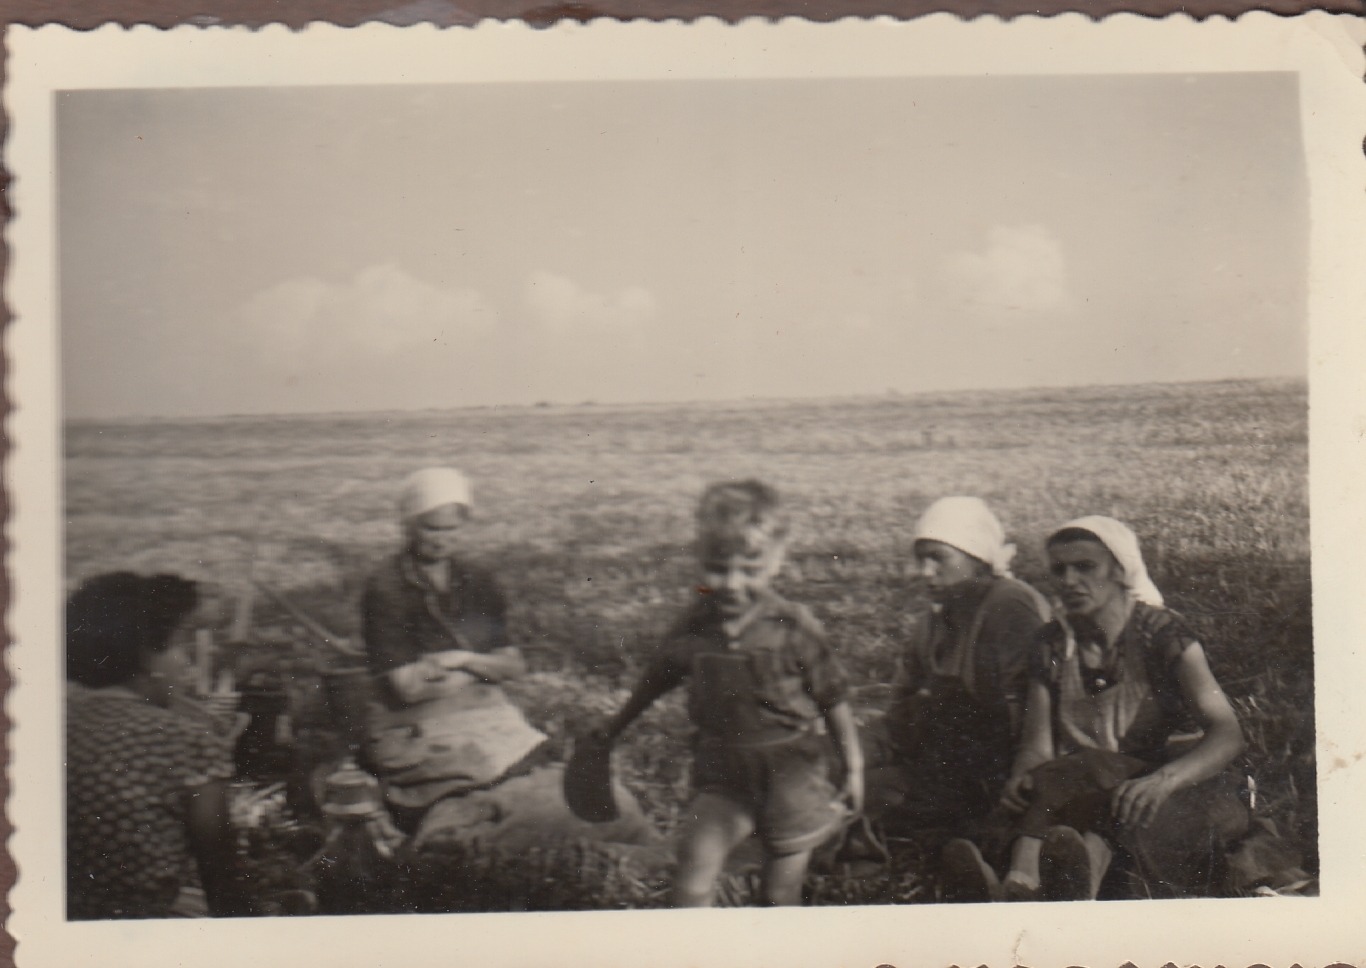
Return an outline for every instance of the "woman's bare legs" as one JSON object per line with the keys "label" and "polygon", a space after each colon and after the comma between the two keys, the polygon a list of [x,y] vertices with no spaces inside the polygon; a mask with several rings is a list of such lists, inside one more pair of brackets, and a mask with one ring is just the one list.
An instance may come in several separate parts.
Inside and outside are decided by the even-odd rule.
{"label": "woman's bare legs", "polygon": [[1093,832],[1088,831],[1083,833],[1083,838],[1086,844],[1091,864],[1091,897],[1095,898],[1099,892],[1099,888],[1107,873],[1113,856],[1113,851],[1107,842],[1099,835]]}
{"label": "woman's bare legs", "polygon": [[1003,895],[1009,898],[1027,898],[1038,892],[1040,884],[1039,863],[1042,845],[1042,838],[1021,835],[1016,841],[1012,851],[1010,870],[1002,882]]}

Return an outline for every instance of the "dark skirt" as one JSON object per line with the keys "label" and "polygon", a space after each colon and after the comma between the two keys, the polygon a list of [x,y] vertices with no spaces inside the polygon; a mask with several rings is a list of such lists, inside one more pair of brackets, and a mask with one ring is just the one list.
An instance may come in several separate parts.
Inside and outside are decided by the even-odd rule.
{"label": "dark skirt", "polygon": [[1009,727],[1003,714],[994,716],[966,692],[956,680],[939,679],[930,692],[898,707],[860,732],[866,763],[867,812],[890,830],[903,829],[948,828],[965,833],[971,824],[992,811],[1006,779],[1012,749]]}
{"label": "dark skirt", "polygon": [[1045,763],[1033,771],[1032,803],[1015,828],[1019,835],[1042,837],[1050,826],[1061,825],[1100,835],[1115,851],[1116,856],[1102,893],[1111,896],[1164,898],[1218,895],[1224,879],[1224,858],[1228,845],[1249,830],[1250,812],[1241,794],[1242,778],[1232,769],[1170,795],[1147,827],[1121,826],[1112,818],[1111,801],[1114,789],[1125,780],[1151,772],[1157,765],[1125,755],[1101,750],[1086,750]]}

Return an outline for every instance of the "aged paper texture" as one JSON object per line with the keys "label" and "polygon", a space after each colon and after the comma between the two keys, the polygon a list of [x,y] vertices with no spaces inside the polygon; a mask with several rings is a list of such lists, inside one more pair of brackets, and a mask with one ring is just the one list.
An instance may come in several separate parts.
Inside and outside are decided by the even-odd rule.
{"label": "aged paper texture", "polygon": [[[10,928],[25,968],[187,965],[913,965],[1324,964],[1366,962],[1366,840],[1359,815],[1366,769],[1361,549],[1366,546],[1366,437],[1363,158],[1362,24],[1354,18],[1318,13],[1285,19],[1253,13],[1233,22],[1128,17],[962,21],[944,14],[912,22],[566,23],[544,31],[493,22],[474,29],[309,26],[302,30],[10,30],[6,163],[14,175],[8,332],[11,537],[11,850],[19,870]],[[709,85],[697,123],[711,140],[673,145],[704,170],[723,154],[756,166],[749,187],[780,180],[787,170],[761,130],[722,125],[732,89],[767,81],[788,83],[772,118],[793,136],[787,149],[825,159],[835,200],[845,164],[870,146],[844,143],[841,122],[817,104],[835,84],[878,84],[878,111],[911,112],[896,84],[954,79],[1035,90],[1040,98],[1120,90],[1127,81],[1172,85],[1171,105],[1182,101],[1180,85],[1243,78],[1266,80],[1303,152],[1303,239],[1285,242],[1297,321],[1280,368],[1281,335],[1237,336],[1262,316],[1249,295],[1246,320],[1222,320],[1227,343],[1261,363],[1202,370],[1173,330],[1154,329],[1143,372],[1122,373],[1098,358],[1072,385],[1212,379],[1211,374],[1308,376],[1320,896],[1099,903],[402,916],[72,923],[64,918],[61,612],[76,529],[67,530],[68,493],[86,483],[64,474],[64,420],[381,410],[802,395],[790,378],[812,354],[826,355],[830,396],[898,391],[899,358],[866,335],[892,298],[977,312],[1080,307],[1045,210],[1003,226],[986,216],[948,282],[974,286],[957,304],[924,284],[841,305],[835,280],[797,270],[791,251],[830,244],[821,271],[838,270],[838,248],[892,224],[875,191],[854,188],[868,232],[830,200],[831,240],[811,228],[810,214],[763,208],[762,191],[735,193],[735,216],[792,229],[736,278],[792,285],[786,304],[765,303],[742,285],[704,304],[708,313],[821,306],[802,353],[769,377],[742,354],[732,369],[695,374],[682,341],[633,342],[632,320],[664,313],[662,289],[596,284],[532,261],[517,268],[534,282],[523,308],[545,324],[540,343],[499,345],[508,320],[474,325],[499,294],[475,272],[464,290],[439,291],[383,259],[342,286],[287,264],[274,281],[251,261],[266,240],[239,230],[240,199],[271,207],[276,226],[319,220],[309,250],[332,252],[337,212],[308,201],[306,185],[355,164],[375,189],[343,200],[351,231],[389,238],[395,253],[425,203],[395,190],[416,171],[394,160],[366,172],[369,148],[320,162],[305,134],[291,142],[289,111],[329,111],[404,144],[403,121],[377,124],[393,97],[457,124],[466,109],[472,133],[506,117],[509,143],[451,140],[450,178],[483,178],[523,231],[540,187],[588,198],[584,225],[558,225],[567,249],[574,233],[619,232],[625,249],[657,253],[700,293],[710,289],[706,259],[687,265],[670,235],[687,225],[689,198],[641,194],[642,225],[618,203],[643,188],[630,167],[655,157],[644,143],[606,161],[574,119],[588,116],[597,83],[630,98],[647,81],[687,92]],[[120,117],[135,119],[119,149],[172,130],[217,145],[223,156],[157,154],[181,193],[151,201],[102,187],[100,157],[65,147]],[[423,396],[435,375],[415,363],[411,383],[384,362],[446,332],[424,330],[423,299],[491,355],[461,395]],[[1061,144],[1077,169],[1078,212],[1087,192],[1124,191],[1089,178],[1090,127],[1104,103],[1034,136],[1041,158]],[[1047,385],[1048,370],[1002,348],[982,351],[981,383],[923,384],[939,390]],[[87,275],[130,273],[114,301],[81,307],[87,317],[127,313],[86,330],[67,329]],[[537,167],[535,132],[557,123],[559,136],[584,149],[571,182]],[[108,213],[107,232],[127,232],[126,262],[81,263],[70,246],[101,233],[90,212]],[[193,572],[196,542],[213,543],[214,525],[187,500],[176,522],[179,553]],[[308,359],[353,381],[314,387],[307,366],[285,373],[252,348]],[[1207,291],[1271,292],[1275,259],[1263,278],[1226,279],[1211,261]],[[257,273],[259,293],[243,307],[213,304],[234,277]],[[1241,253],[1236,216],[1212,208],[1207,229]],[[377,339],[355,306],[394,307],[395,327]],[[917,236],[917,215],[901,213],[894,238],[932,250],[940,241]],[[1156,236],[1131,270],[1142,278],[1170,257]],[[709,203],[736,186],[720,175],[686,184]],[[620,354],[612,383],[594,384],[590,354]],[[980,122],[1018,140],[1018,117],[1000,110]],[[58,171],[81,170],[85,195],[65,198]],[[507,101],[470,99],[453,112],[443,99],[489,88]],[[438,260],[458,260],[460,225],[451,225]],[[613,228],[589,211],[610,198],[622,220]],[[1067,366],[1063,340],[1038,355],[1051,366]],[[1209,112],[1210,144],[1225,136],[1226,115]],[[232,308],[243,328],[231,335],[215,313]],[[975,166],[987,155],[991,129],[964,162]],[[188,315],[144,326],[173,303]],[[249,187],[283,173],[274,196]],[[165,567],[150,551],[124,567]],[[672,352],[683,360],[675,370],[648,368]],[[783,352],[753,334],[750,353]],[[190,257],[214,270],[187,275]],[[91,561],[107,553],[81,537]],[[343,367],[339,353],[369,353]],[[799,124],[808,96],[812,130]]]}

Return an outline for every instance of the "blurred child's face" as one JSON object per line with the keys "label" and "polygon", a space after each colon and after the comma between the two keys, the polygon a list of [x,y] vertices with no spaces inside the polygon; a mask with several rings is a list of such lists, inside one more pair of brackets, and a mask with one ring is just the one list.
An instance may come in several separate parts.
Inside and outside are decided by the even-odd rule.
{"label": "blurred child's face", "polygon": [[725,556],[707,556],[702,562],[703,577],[706,587],[718,603],[723,614],[728,617],[737,617],[746,613],[755,603],[781,569],[784,556],[784,546],[779,542],[768,542],[756,551],[744,550]]}
{"label": "blurred child's face", "polygon": [[915,542],[914,552],[919,574],[926,582],[931,600],[940,602],[953,586],[977,577],[982,569],[979,560],[951,545],[932,539],[922,539]]}

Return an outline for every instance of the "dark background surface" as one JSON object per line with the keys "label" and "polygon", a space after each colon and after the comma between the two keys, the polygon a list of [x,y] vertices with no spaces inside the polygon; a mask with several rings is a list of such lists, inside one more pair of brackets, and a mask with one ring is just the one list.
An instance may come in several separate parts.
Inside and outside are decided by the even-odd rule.
{"label": "dark background surface", "polygon": [[[799,17],[817,21],[879,16],[908,19],[943,11],[967,18],[991,14],[1005,18],[1078,12],[1097,19],[1122,11],[1155,17],[1184,13],[1194,18],[1233,17],[1252,10],[1290,16],[1313,10],[1362,15],[1363,0],[1054,0],[751,0],[542,0],[118,0],[55,2],[48,0],[3,0],[0,4],[0,30],[6,24],[62,23],[77,29],[90,29],[106,23],[203,26],[284,24],[296,29],[318,20],[348,26],[374,21],[402,25],[426,23],[450,27],[469,25],[488,18],[503,20],[521,19],[538,26],[548,26],[562,19],[584,21],[603,16],[621,20],[714,17],[733,22],[749,17]],[[7,851],[0,855],[0,888],[5,898],[0,914],[7,922],[9,889],[15,881],[13,866]],[[0,929],[0,966],[14,964],[14,943],[6,931]],[[8,171],[0,171],[0,219],[8,220]],[[8,743],[0,747],[3,792],[8,799]],[[0,584],[0,609],[7,611],[9,584],[7,566]],[[0,668],[0,690],[8,691],[10,679],[7,664]],[[0,495],[0,516],[8,520],[8,495]],[[7,842],[10,829],[6,818],[0,816],[0,836]],[[9,324],[8,305],[0,307],[0,324]],[[0,255],[0,274],[8,267],[7,247]],[[0,723],[0,742],[8,732],[8,719]],[[8,393],[0,397],[0,407],[8,414]],[[0,118],[0,135],[5,131],[5,119]],[[0,441],[8,453],[7,434]]]}
{"label": "dark background surface", "polygon": [[522,19],[543,26],[561,19],[585,20],[601,16],[625,20],[677,18],[687,20],[710,15],[732,22],[749,16],[774,17],[792,16],[821,21],[883,15],[906,19],[943,11],[966,17],[992,14],[1008,18],[1033,14],[1048,15],[1076,11],[1097,18],[1121,11],[1156,17],[1181,12],[1198,19],[1261,10],[1287,16],[1318,9],[1341,13],[1363,13],[1362,0],[1080,0],[551,0],[365,0],[67,0],[7,0],[0,4],[0,20],[30,25],[56,21],[84,30],[110,21],[123,24],[147,23],[167,27],[182,23],[260,25],[276,22],[299,28],[317,19],[347,26],[374,20],[396,24],[432,23],[444,26],[468,25],[485,18]]}

